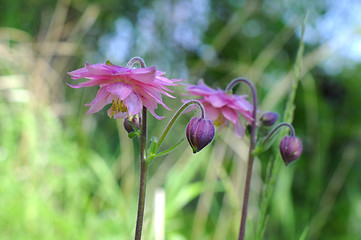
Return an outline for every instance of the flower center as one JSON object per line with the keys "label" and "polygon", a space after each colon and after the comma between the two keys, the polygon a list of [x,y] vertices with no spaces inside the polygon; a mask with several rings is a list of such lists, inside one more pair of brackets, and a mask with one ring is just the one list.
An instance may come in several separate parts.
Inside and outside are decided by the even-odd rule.
{"label": "flower center", "polygon": [[225,119],[224,118],[222,114],[220,114],[214,122],[213,122],[216,127],[217,125],[217,127],[222,125],[223,124]]}
{"label": "flower center", "polygon": [[124,113],[128,111],[127,107],[124,103],[123,100],[121,100],[118,98],[112,100],[111,114],[110,118],[111,117],[116,114],[120,112]]}
{"label": "flower center", "polygon": [[115,101],[114,99],[112,100],[113,104],[112,106],[114,111],[117,112],[123,112],[123,113],[128,111],[127,107],[126,106],[123,101],[124,100],[119,100],[119,99],[118,97]]}

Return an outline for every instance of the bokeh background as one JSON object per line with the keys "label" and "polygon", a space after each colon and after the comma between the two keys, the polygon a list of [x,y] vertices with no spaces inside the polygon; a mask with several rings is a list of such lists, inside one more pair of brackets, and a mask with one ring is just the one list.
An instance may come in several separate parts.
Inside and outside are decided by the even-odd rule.
{"label": "bokeh background", "polygon": [[[77,0],[44,0],[10,1],[0,0],[0,239],[132,239],[135,228],[139,169],[138,142],[128,138],[121,121],[107,118],[106,110],[87,116],[85,103],[89,103],[97,91],[96,87],[76,90],[66,86],[66,82],[74,83],[66,73],[90,63],[110,61],[123,67],[132,56],[141,56],[147,63],[167,72],[167,77],[184,79],[184,83],[195,83],[202,78],[209,86],[224,88],[233,79],[240,76],[250,79],[257,87],[261,111],[278,111],[282,117],[295,79],[300,79],[296,93],[293,122],[297,135],[303,139],[304,151],[301,159],[287,167],[280,163],[277,142],[274,148],[259,156],[255,162],[247,227],[247,239],[361,239],[361,165],[358,157],[360,153],[361,120],[361,34],[361,3],[356,0],[303,0],[238,0],[155,0],[151,1]],[[248,138],[236,139],[231,128],[219,131],[213,144],[194,156],[186,141],[170,155],[154,160],[150,168],[143,235],[145,239],[236,239],[239,225],[247,155]],[[193,112],[181,117],[165,141],[169,147],[185,136],[185,127]],[[167,117],[162,120],[149,119],[149,135],[158,137],[173,114],[159,107],[157,113]],[[173,110],[181,105],[182,91],[181,87],[176,91],[177,99],[164,99]],[[247,87],[238,87],[237,94],[249,94]],[[302,41],[301,28],[306,15],[304,36]],[[297,62],[297,52],[302,53]]]}

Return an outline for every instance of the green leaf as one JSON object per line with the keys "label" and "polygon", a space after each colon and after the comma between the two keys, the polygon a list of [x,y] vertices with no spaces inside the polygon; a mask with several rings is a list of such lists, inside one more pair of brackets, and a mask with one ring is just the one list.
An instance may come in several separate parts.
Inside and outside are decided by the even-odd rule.
{"label": "green leaf", "polygon": [[109,66],[114,66],[114,64],[112,64],[108,59],[105,64]]}
{"label": "green leaf", "polygon": [[140,136],[141,132],[139,130],[135,130],[137,131],[134,131],[128,134],[129,139],[130,138],[133,138],[137,136]]}
{"label": "green leaf", "polygon": [[[185,139],[184,137],[182,140],[181,140],[176,144],[170,148],[166,150],[156,154],[152,153],[148,154],[147,162],[149,165],[151,161],[155,158],[162,156],[171,152],[172,151],[182,143]],[[151,148],[151,147],[152,146],[148,147]],[[157,145],[156,146],[157,148]]]}
{"label": "green leaf", "polygon": [[299,239],[300,240],[305,240],[307,236],[309,228],[310,227],[306,226]]}
{"label": "green leaf", "polygon": [[149,156],[154,156],[158,150],[157,143],[158,143],[158,139],[156,137],[152,137],[150,141],[149,146],[147,152]]}
{"label": "green leaf", "polygon": [[182,140],[181,140],[176,144],[170,148],[155,155],[155,157],[157,157],[167,154],[172,151],[182,143],[185,139],[184,137]]}

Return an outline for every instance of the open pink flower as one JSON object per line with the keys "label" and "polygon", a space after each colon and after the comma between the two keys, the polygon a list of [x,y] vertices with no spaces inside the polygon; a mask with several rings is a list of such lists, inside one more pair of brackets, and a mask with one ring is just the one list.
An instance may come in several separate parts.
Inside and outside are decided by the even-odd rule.
{"label": "open pink flower", "polygon": [[220,89],[214,89],[208,86],[201,80],[200,80],[197,85],[188,85],[187,89],[191,95],[194,95],[202,97],[199,101],[203,104],[206,112],[206,119],[212,120],[216,126],[221,126],[219,127],[227,126],[231,122],[234,126],[236,136],[244,136],[245,130],[243,125],[240,119],[239,114],[243,115],[247,122],[251,124],[253,120],[252,113],[253,107],[245,98],[245,96],[238,95],[234,95],[226,92]]}
{"label": "open pink flower", "polygon": [[154,66],[143,68],[132,69],[114,65],[108,62],[105,64],[100,63],[94,64],[90,64],[86,63],[84,67],[68,73],[74,79],[86,78],[90,80],[75,85],[67,84],[73,88],[89,87],[99,85],[100,87],[94,100],[90,103],[85,105],[90,107],[87,114],[98,112],[106,105],[112,103],[112,105],[108,110],[109,117],[122,118],[135,115],[141,112],[143,106],[147,108],[154,117],[161,120],[163,117],[157,115],[154,111],[157,107],[158,103],[162,105],[166,109],[170,110],[164,103],[162,99],[162,94],[172,98],[175,98],[166,91],[171,92],[166,86],[175,86],[177,82],[182,80],[168,79],[164,77],[165,73],[157,70]]}

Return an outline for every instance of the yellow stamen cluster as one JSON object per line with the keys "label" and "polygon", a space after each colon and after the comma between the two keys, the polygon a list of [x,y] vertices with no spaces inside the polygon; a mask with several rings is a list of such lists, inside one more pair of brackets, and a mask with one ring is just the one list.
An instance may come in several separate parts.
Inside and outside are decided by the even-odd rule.
{"label": "yellow stamen cluster", "polygon": [[214,125],[217,126],[221,126],[224,122],[225,119],[224,119],[223,115],[219,115],[217,119],[214,121]]}
{"label": "yellow stamen cluster", "polygon": [[123,101],[118,98],[117,99],[113,99],[112,102],[112,112],[111,116],[115,115],[116,113],[121,112],[123,113],[128,111],[127,107],[126,106]]}

